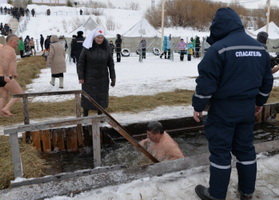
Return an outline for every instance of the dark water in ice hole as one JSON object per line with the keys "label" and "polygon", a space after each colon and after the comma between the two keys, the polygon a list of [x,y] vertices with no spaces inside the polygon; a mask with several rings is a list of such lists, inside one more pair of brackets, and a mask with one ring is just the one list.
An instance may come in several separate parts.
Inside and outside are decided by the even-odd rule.
{"label": "dark water in ice hole", "polygon": [[[136,148],[129,143],[125,141],[121,141],[116,143],[112,145],[106,146],[101,150],[102,166],[125,165],[123,166],[130,167],[139,166],[151,163],[143,154],[136,150]],[[46,174],[54,174],[62,172],[72,172],[77,170],[93,168],[93,157],[91,147],[84,150],[87,153],[78,153],[62,152],[47,154],[42,154],[42,157],[47,160],[47,163],[52,167],[46,171]],[[207,141],[204,136],[204,131],[203,130],[199,131],[185,134],[181,133],[178,135],[173,137],[183,151],[186,156],[191,156],[196,155],[207,152]],[[270,141],[279,139],[279,123],[277,122],[273,124],[267,123],[256,125],[254,133],[255,135],[255,143]]]}

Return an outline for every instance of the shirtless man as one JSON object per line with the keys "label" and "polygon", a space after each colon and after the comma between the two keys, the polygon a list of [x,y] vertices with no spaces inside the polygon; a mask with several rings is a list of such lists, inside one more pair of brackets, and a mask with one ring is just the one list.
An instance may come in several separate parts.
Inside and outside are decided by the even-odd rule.
{"label": "shirtless man", "polygon": [[139,144],[155,157],[158,161],[174,160],[179,158],[183,158],[184,156],[178,145],[170,136],[167,132],[165,132],[161,123],[156,121],[153,121],[148,123],[147,128],[147,138],[139,142]]}
{"label": "shirtless man", "polygon": [[[0,48],[0,96],[1,94],[0,101],[0,116],[10,116],[14,115],[10,112],[10,109],[14,103],[15,103],[20,99],[18,98],[11,98],[9,101],[9,97],[10,93],[15,94],[23,93],[23,91],[21,87],[15,79],[16,77],[17,79],[16,66],[16,56],[15,49],[17,48],[18,44],[18,38],[16,35],[10,34],[6,39],[6,45]],[[6,105],[4,104],[8,101]]]}
{"label": "shirtless man", "polygon": [[31,53],[34,57],[36,54],[35,45],[33,37],[32,36],[29,42],[29,47],[31,51]]}

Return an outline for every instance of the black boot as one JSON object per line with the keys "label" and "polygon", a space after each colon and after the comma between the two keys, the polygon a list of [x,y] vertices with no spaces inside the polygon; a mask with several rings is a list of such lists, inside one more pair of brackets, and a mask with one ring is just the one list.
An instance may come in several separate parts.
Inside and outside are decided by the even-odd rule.
{"label": "black boot", "polygon": [[205,188],[205,187],[201,185],[197,185],[195,188],[195,191],[198,196],[199,196],[201,200],[226,200],[224,199],[218,199],[211,196],[208,191],[208,188]]}
{"label": "black boot", "polygon": [[253,195],[251,194],[245,194],[243,193],[239,190],[238,189],[238,194],[240,198],[240,200],[252,200],[253,199]]}

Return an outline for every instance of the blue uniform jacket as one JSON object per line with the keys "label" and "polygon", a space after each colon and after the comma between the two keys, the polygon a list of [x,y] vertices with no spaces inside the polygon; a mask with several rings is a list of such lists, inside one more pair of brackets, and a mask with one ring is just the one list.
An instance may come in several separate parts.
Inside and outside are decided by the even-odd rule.
{"label": "blue uniform jacket", "polygon": [[199,112],[203,111],[210,101],[228,99],[243,100],[247,99],[251,100],[255,99],[255,104],[258,106],[262,106],[267,100],[273,84],[273,77],[271,71],[269,55],[261,44],[246,34],[239,16],[229,8],[222,8],[218,10],[210,28],[210,37],[206,40],[211,46],[198,66],[199,75],[196,80],[197,85],[195,94],[193,95],[192,102],[195,111]]}

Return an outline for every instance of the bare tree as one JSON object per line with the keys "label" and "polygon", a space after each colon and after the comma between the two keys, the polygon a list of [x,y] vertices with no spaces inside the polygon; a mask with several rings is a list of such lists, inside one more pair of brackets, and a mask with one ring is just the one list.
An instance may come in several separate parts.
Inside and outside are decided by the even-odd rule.
{"label": "bare tree", "polygon": [[32,0],[30,3],[30,0],[14,0],[13,5],[16,7],[21,7],[25,8],[28,4],[32,3]]}

